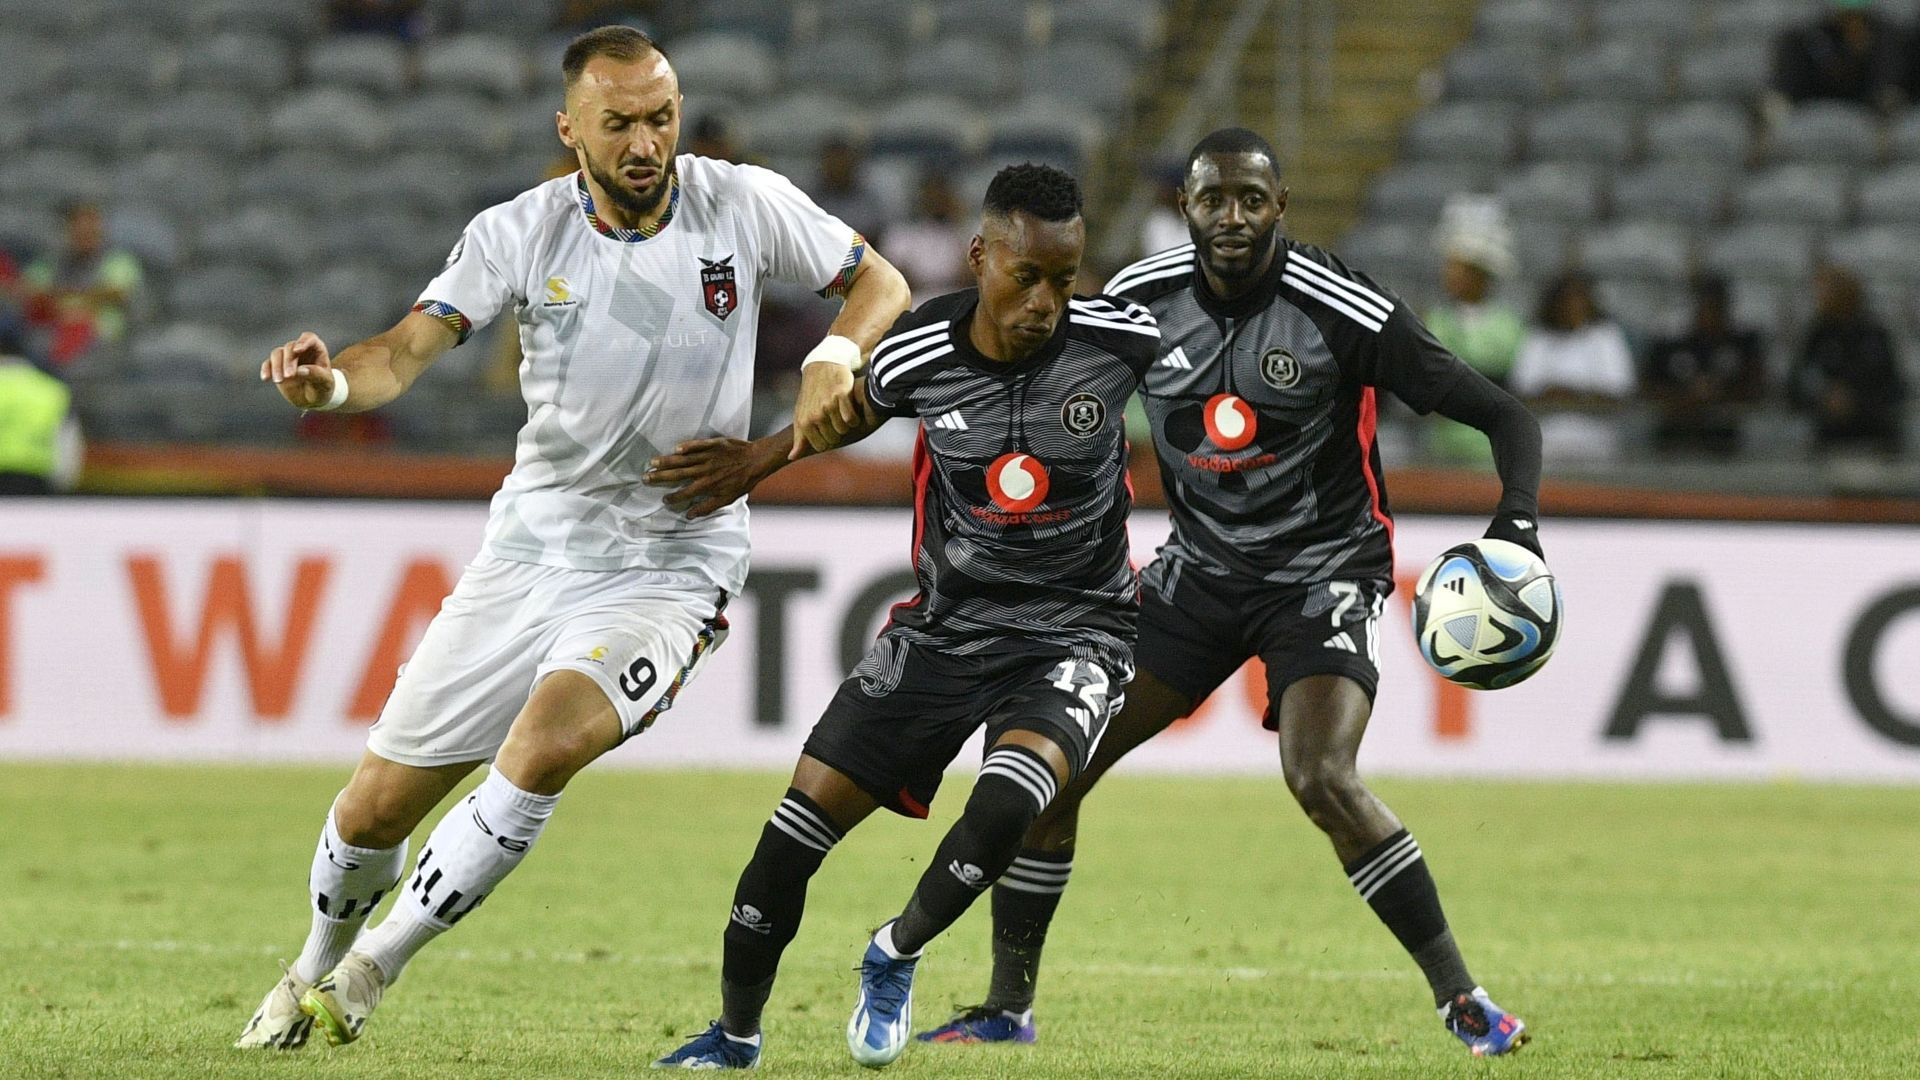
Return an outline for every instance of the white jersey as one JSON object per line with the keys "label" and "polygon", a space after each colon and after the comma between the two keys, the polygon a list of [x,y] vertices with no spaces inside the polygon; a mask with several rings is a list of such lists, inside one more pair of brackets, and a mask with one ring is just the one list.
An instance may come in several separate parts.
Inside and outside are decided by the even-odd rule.
{"label": "white jersey", "polygon": [[668,209],[656,229],[615,229],[599,219],[581,173],[551,180],[475,217],[415,306],[468,336],[511,306],[518,322],[522,353],[520,381],[529,416],[518,437],[515,466],[492,502],[485,549],[502,559],[583,570],[643,568],[696,572],[729,593],[739,593],[746,577],[749,549],[745,501],[692,521],[663,503],[664,491],[641,481],[648,461],[690,438],[748,435],[758,315],[763,283],[769,277],[833,294],[845,292],[864,250],[864,240],[780,175],[765,169],[682,155]]}

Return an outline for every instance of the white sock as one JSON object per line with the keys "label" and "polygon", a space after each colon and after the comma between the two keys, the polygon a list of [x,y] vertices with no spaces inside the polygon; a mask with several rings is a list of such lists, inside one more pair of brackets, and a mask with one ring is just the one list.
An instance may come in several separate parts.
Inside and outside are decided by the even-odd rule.
{"label": "white sock", "polygon": [[890,921],[877,931],[873,939],[883,952],[895,960],[913,959],[919,957],[923,951],[909,954],[899,950],[895,944],[892,934],[894,923]]}
{"label": "white sock", "polygon": [[392,913],[357,945],[358,950],[370,956],[391,984],[417,950],[475,909],[523,858],[544,828],[560,796],[535,794],[519,789],[494,769],[481,785],[436,825],[422,850],[414,871]]}
{"label": "white sock", "polygon": [[406,864],[407,842],[388,849],[367,849],[347,845],[341,840],[330,808],[316,851],[310,874],[310,899],[314,910],[309,935],[292,969],[296,975],[307,982],[316,982],[340,962],[383,897],[398,884]]}

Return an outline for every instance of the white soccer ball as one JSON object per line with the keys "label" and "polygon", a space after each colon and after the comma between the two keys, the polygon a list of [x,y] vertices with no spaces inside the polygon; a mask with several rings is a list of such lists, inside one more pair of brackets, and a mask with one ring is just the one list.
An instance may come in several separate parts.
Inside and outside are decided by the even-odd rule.
{"label": "white soccer ball", "polygon": [[1439,675],[1459,685],[1484,690],[1505,688],[1527,679],[1543,666],[1555,646],[1562,613],[1561,593],[1555,579],[1543,560],[1522,546],[1502,540],[1480,539],[1450,548],[1431,563],[1417,581],[1412,624],[1419,652]]}

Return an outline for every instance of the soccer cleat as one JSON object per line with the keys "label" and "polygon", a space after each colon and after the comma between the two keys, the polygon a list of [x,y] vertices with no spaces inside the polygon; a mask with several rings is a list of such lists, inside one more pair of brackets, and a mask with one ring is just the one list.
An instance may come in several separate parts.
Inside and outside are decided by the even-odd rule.
{"label": "soccer cleat", "polygon": [[269,992],[233,1046],[239,1049],[263,1049],[290,1050],[304,1046],[310,1034],[313,1021],[301,1008],[300,999],[312,986],[285,968],[283,976]]}
{"label": "soccer cleat", "polygon": [[898,1058],[908,1045],[911,1020],[911,995],[914,972],[918,957],[895,959],[874,940],[869,943],[860,967],[860,994],[847,1027],[847,1040],[850,1053],[857,1063],[872,1068],[884,1067]]}
{"label": "soccer cleat", "polygon": [[368,1018],[381,999],[386,985],[385,976],[369,957],[362,953],[351,952],[330,973],[306,992],[300,999],[300,1008],[320,1026],[329,1044],[342,1045],[353,1042],[361,1036]]}
{"label": "soccer cleat", "polygon": [[1518,1017],[1505,1012],[1492,1002],[1483,988],[1476,987],[1469,993],[1460,993],[1438,1011],[1448,1030],[1465,1043],[1474,1056],[1496,1056],[1516,1051],[1531,1039],[1523,1021]]}
{"label": "soccer cleat", "polygon": [[967,1008],[958,1013],[945,1025],[917,1034],[916,1039],[923,1042],[972,1044],[979,1043],[1004,1043],[1033,1044],[1038,1036],[1030,1011],[1018,1014],[982,1005]]}
{"label": "soccer cleat", "polygon": [[659,1069],[715,1070],[730,1069],[752,1069],[758,1066],[763,1036],[757,1035],[749,1041],[730,1036],[723,1029],[720,1021],[714,1020],[705,1032],[692,1038],[677,1050],[653,1062],[651,1067]]}

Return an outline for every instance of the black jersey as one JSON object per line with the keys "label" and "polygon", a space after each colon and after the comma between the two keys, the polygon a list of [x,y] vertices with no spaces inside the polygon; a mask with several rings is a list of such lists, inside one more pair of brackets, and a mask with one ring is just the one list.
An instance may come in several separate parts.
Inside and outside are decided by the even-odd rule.
{"label": "black jersey", "polygon": [[1038,353],[1014,364],[984,358],[970,342],[969,325],[979,301],[975,290],[936,297],[899,319],[873,351],[865,382],[868,398],[882,414],[915,417],[922,423],[913,463],[916,498],[912,557],[920,594],[895,610],[888,630],[962,654],[1038,642],[1074,647],[1132,649],[1139,590],[1125,527],[1131,506],[1124,421],[1126,403],[1155,357],[1160,333],[1146,307],[1107,297],[1073,297],[1052,338]]}
{"label": "black jersey", "polygon": [[1465,366],[1439,343],[1394,294],[1323,250],[1282,238],[1270,269],[1251,292],[1226,303],[1214,298],[1205,286],[1192,243],[1150,256],[1115,274],[1107,291],[1150,307],[1162,330],[1158,357],[1142,389],[1173,519],[1173,536],[1162,553],[1173,568],[1187,561],[1214,573],[1232,572],[1278,583],[1297,584],[1332,579],[1391,578],[1391,518],[1375,440],[1376,388],[1390,390],[1420,414],[1435,408]]}

